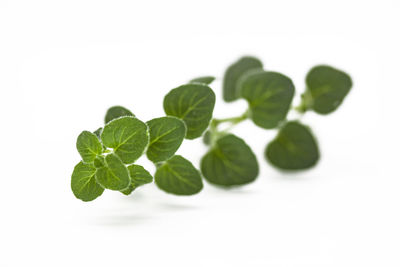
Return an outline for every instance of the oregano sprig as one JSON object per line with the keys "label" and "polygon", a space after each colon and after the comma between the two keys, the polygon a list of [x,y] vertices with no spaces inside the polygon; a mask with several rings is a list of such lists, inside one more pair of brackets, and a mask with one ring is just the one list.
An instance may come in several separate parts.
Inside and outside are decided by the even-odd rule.
{"label": "oregano sprig", "polygon": [[[144,123],[128,109],[121,106],[114,106],[108,109],[105,118],[105,125],[93,132],[83,131],[78,137],[76,147],[82,159],[74,168],[71,179],[71,189],[76,197],[84,201],[92,201],[101,195],[105,189],[119,191],[123,194],[128,195],[138,188],[154,180],[158,188],[168,193],[179,195],[192,195],[201,191],[203,187],[202,176],[211,184],[226,187],[245,185],[255,180],[259,174],[259,165],[255,154],[242,138],[231,133],[230,129],[246,120],[250,120],[257,126],[266,130],[277,130],[276,137],[266,145],[264,153],[266,161],[278,169],[286,171],[296,171],[308,169],[316,165],[320,157],[318,143],[310,128],[298,120],[290,121],[286,119],[289,112],[294,111],[303,114],[310,110],[323,115],[333,113],[341,104],[353,85],[349,75],[342,71],[326,65],[314,66],[306,76],[306,89],[301,95],[301,103],[295,107],[291,107],[295,92],[295,87],[291,79],[285,75],[277,72],[264,70],[262,62],[258,58],[246,56],[241,58],[228,67],[224,75],[222,93],[224,101],[231,102],[241,99],[247,100],[248,107],[241,115],[227,118],[212,118],[215,102],[215,93],[210,87],[214,80],[215,76],[204,76],[193,79],[188,83],[171,90],[164,98],[163,106],[166,116],[156,118]],[[184,139],[194,139],[203,137],[203,142],[208,146],[208,150],[201,160],[200,170],[184,157],[176,154]],[[135,163],[144,153],[154,163],[156,170],[154,177],[142,166]],[[221,125],[230,125],[221,130]]]}

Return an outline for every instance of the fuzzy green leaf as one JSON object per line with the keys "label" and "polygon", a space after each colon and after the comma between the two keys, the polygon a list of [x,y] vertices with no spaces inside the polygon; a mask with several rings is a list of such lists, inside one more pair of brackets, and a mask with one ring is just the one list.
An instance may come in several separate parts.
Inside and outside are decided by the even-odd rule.
{"label": "fuzzy green leaf", "polygon": [[147,155],[148,159],[156,163],[166,160],[173,156],[180,146],[185,137],[186,133],[186,128],[185,124],[182,120],[175,117],[161,117],[148,121],[147,124],[149,128],[150,140],[149,145],[147,151]]}
{"label": "fuzzy green leaf", "polygon": [[241,97],[239,85],[239,81],[248,71],[258,69],[262,69],[263,65],[261,61],[256,58],[252,57],[242,57],[236,62],[229,66],[225,73],[223,83],[223,99],[227,102],[231,102]]}
{"label": "fuzzy green leaf", "polygon": [[201,83],[209,85],[210,84],[215,80],[215,77],[211,76],[201,76],[203,77],[199,77],[191,80],[190,82],[193,83]]}
{"label": "fuzzy green leaf", "polygon": [[336,110],[349,92],[352,86],[352,81],[349,75],[341,71],[336,69],[329,66],[316,66],[310,70],[306,77],[307,91],[306,93],[309,93],[312,99],[309,108],[313,109],[316,113],[323,114],[327,114],[332,112]]}
{"label": "fuzzy green leaf", "polygon": [[114,119],[126,116],[134,116],[134,114],[129,110],[121,106],[113,106],[107,110],[105,118],[105,122],[106,124]]}
{"label": "fuzzy green leaf", "polygon": [[102,152],[102,146],[97,136],[94,134],[88,131],[84,131],[78,136],[77,140],[76,147],[82,158],[85,163],[89,163],[93,162],[97,155],[100,155]]}
{"label": "fuzzy green leaf", "polygon": [[143,122],[133,117],[123,117],[121,118],[115,119],[110,122],[105,126],[101,135],[101,139],[106,147],[114,149],[114,153],[118,155],[125,164],[129,164],[132,163],[140,157],[143,153],[149,141],[147,125]]}
{"label": "fuzzy green leaf", "polygon": [[187,128],[186,139],[194,139],[202,135],[202,134],[207,128],[211,119],[215,103],[215,93],[205,84],[194,83],[181,86],[170,91],[164,98],[164,109],[166,114],[168,115],[177,117],[181,119],[185,122]]}
{"label": "fuzzy green leaf", "polygon": [[71,179],[71,187],[72,191],[76,198],[80,199],[83,201],[91,201],[95,199],[100,196],[104,192],[104,188],[97,184],[95,177],[96,169],[92,166],[90,164],[86,164],[81,161],[81,162],[76,165],[73,171]]}
{"label": "fuzzy green leaf", "polygon": [[105,166],[97,169],[95,176],[97,182],[105,188],[112,190],[122,190],[127,188],[130,184],[130,178],[128,170],[121,160],[117,155],[113,154],[108,154],[105,158]]}
{"label": "fuzzy green leaf", "polygon": [[167,161],[162,164],[157,170],[155,174],[155,181],[158,187],[166,192],[178,195],[192,195],[198,193],[203,187],[202,179],[199,172],[192,164],[192,163],[181,156],[175,155]]}
{"label": "fuzzy green leaf", "polygon": [[317,143],[309,128],[295,121],[291,121],[284,125],[274,140],[269,143],[265,151],[266,158],[271,164],[280,169],[287,170],[298,170],[310,168],[316,164],[319,159],[319,151]]}
{"label": "fuzzy green leaf", "polygon": [[202,159],[201,162],[201,170],[204,177],[211,183],[218,185],[226,186],[241,185],[249,183],[255,180],[258,175],[259,169],[257,160],[254,154],[248,145],[240,138],[232,134],[228,134],[217,140],[216,143]]}
{"label": "fuzzy green leaf", "polygon": [[138,187],[145,184],[150,183],[154,180],[151,174],[145,169],[142,166],[133,164],[129,166],[128,165],[129,175],[130,173],[131,182],[128,188],[121,191],[123,194],[128,195],[130,194]]}
{"label": "fuzzy green leaf", "polygon": [[241,95],[248,101],[250,113],[250,116],[254,123],[260,127],[267,129],[271,129],[276,127],[285,119],[290,107],[294,93],[294,86],[291,80],[287,77],[279,73],[262,71],[247,76],[241,84]]}

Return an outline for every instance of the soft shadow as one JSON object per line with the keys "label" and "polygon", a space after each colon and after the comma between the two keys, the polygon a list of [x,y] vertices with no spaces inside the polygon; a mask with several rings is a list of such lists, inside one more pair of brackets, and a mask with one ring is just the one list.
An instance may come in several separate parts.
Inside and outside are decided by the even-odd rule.
{"label": "soft shadow", "polygon": [[244,195],[249,195],[254,194],[254,191],[247,189],[249,188],[245,188],[242,186],[233,186],[229,187],[221,186],[211,186],[206,190],[208,191],[214,194],[214,193],[219,194],[225,194]]}
{"label": "soft shadow", "polygon": [[174,211],[178,211],[193,210],[198,209],[198,207],[194,206],[185,205],[173,203],[161,203],[157,204],[158,207],[164,210]]}
{"label": "soft shadow", "polygon": [[112,214],[113,215],[99,217],[94,219],[93,224],[101,226],[129,226],[144,223],[151,221],[153,217],[137,214],[120,215]]}

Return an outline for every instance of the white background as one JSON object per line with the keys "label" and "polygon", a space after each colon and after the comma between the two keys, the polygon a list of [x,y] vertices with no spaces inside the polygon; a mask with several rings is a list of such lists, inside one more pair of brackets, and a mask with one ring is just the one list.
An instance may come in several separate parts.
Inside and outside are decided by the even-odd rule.
{"label": "white background", "polygon": [[[400,6],[399,1],[352,1],[348,0],[322,1],[207,1],[104,1],[100,0],[36,1],[0,0],[0,116],[1,120],[0,203],[0,266],[280,266],[400,266],[400,203],[399,146]],[[305,73],[315,64],[326,63],[349,72],[354,82],[353,89],[337,112],[325,117],[307,113],[303,121],[312,127],[320,145],[322,159],[315,169],[295,174],[284,174],[269,166],[263,158],[264,145],[275,135],[275,131],[265,131],[246,121],[234,131],[246,140],[258,156],[261,172],[256,182],[241,188],[222,190],[207,184],[200,194],[190,197],[175,197],[158,190],[154,184],[146,186],[127,197],[117,192],[106,191],[98,200],[88,203],[75,199],[70,189],[70,176],[79,156],[75,148],[76,137],[83,130],[93,130],[102,125],[104,113],[109,106],[118,104],[128,107],[143,121],[163,115],[162,98],[171,89],[199,75],[216,75],[219,79],[212,86],[218,96],[215,117],[240,115],[246,107],[245,101],[227,105],[221,101],[221,78],[226,67],[245,53],[262,58],[266,69],[279,71],[293,78],[298,94],[303,90]],[[206,149],[199,140],[185,142],[178,152],[198,164]],[[139,159],[149,170],[155,170],[145,159]]]}

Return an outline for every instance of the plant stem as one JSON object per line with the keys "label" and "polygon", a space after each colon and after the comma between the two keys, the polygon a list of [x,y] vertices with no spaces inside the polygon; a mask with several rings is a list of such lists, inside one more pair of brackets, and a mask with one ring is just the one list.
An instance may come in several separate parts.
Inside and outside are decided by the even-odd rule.
{"label": "plant stem", "polygon": [[[218,139],[229,131],[236,125],[250,117],[249,116],[249,110],[246,110],[242,115],[238,116],[220,119],[216,119],[216,118],[212,119],[210,126],[209,133],[210,131],[210,141],[212,147]],[[230,123],[230,126],[223,130],[218,130],[218,126],[223,123]]]}
{"label": "plant stem", "polygon": [[247,109],[245,113],[244,113],[240,116],[226,118],[222,119],[218,119],[214,118],[211,123],[212,126],[213,124],[216,128],[219,124],[223,123],[227,123],[226,122],[230,123],[234,125],[239,123],[245,120],[249,117],[249,112]]}
{"label": "plant stem", "polygon": [[311,108],[312,104],[312,97],[309,91],[309,90],[306,89],[304,93],[301,96],[301,102],[299,106],[294,107],[294,111],[295,110],[300,113],[303,114],[308,110]]}

